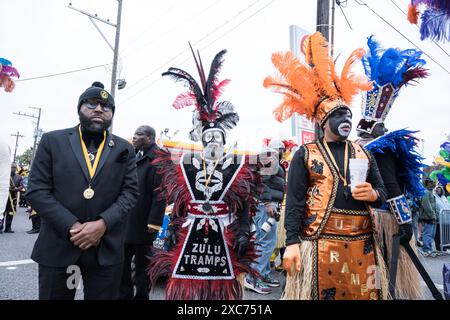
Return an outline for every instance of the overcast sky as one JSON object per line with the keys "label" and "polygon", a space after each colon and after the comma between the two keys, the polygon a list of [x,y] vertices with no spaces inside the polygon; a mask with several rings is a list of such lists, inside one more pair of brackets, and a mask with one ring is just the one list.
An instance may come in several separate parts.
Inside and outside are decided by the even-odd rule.
{"label": "overcast sky", "polygon": [[[221,77],[232,79],[223,96],[234,104],[241,118],[240,122],[227,139],[230,143],[239,139],[239,147],[255,151],[260,149],[262,138],[292,138],[290,121],[280,124],[273,119],[272,112],[282,99],[262,86],[263,78],[275,71],[270,59],[272,52],[289,49],[289,25],[297,25],[311,32],[315,30],[316,0],[194,0],[171,0],[161,1],[123,0],[122,30],[120,41],[120,77],[127,80],[127,88],[116,92],[116,113],[114,119],[114,133],[125,138],[130,138],[138,125],[149,124],[159,132],[165,128],[179,131],[178,139],[188,141],[187,134],[191,128],[191,109],[177,111],[170,107],[176,95],[184,90],[183,86],[159,75],[172,66],[181,68],[197,76],[194,63],[188,48],[188,40],[200,51],[204,65],[208,67],[215,54],[222,49],[228,49]],[[87,17],[67,7],[69,1],[53,0],[0,0],[0,56],[11,60],[24,79],[111,63],[113,53]],[[17,82],[13,93],[0,92],[0,135],[6,139],[14,152],[15,138],[10,135],[18,130],[26,137],[19,140],[18,155],[33,144],[33,124],[31,118],[16,116],[13,112],[33,113],[29,106],[42,108],[41,128],[46,131],[74,126],[78,123],[77,104],[79,95],[94,81],[101,81],[110,90],[111,65],[80,72],[41,79]],[[391,130],[407,127],[421,131],[419,136],[424,139],[424,152],[429,163],[450,130],[450,74],[425,56],[431,76],[418,84],[403,89],[387,119],[386,126]],[[366,7],[349,0],[344,10],[352,29],[348,25],[338,6],[335,12],[335,43],[334,56],[340,55],[338,61],[339,73],[345,60],[353,49],[366,46],[366,37],[372,34],[386,47],[395,46],[405,49],[414,47]],[[416,26],[409,24],[404,14],[389,0],[366,0],[367,4],[446,69],[450,70],[450,57],[430,41],[420,41],[420,35]],[[117,2],[113,0],[72,0],[72,6],[116,22]],[[356,96],[353,103],[354,128],[360,117],[361,98]],[[97,22],[112,44],[116,28]],[[394,0],[396,4],[406,12],[408,0]],[[450,54],[450,44],[440,44]],[[352,137],[356,136],[353,128]]]}

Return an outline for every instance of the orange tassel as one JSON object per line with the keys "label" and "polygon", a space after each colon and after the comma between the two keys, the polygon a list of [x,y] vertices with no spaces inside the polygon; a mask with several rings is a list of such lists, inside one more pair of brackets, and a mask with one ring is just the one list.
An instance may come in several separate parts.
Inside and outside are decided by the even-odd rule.
{"label": "orange tassel", "polygon": [[408,13],[407,17],[409,22],[412,24],[417,24],[418,22],[418,17],[420,12],[419,11],[416,5],[409,4],[408,9]]}

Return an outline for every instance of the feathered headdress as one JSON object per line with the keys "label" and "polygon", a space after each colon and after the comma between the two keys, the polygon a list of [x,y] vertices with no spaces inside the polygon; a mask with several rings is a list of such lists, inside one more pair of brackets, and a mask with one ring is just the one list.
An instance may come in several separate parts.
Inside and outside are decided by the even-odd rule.
{"label": "feathered headdress", "polygon": [[201,139],[202,132],[210,128],[220,129],[226,136],[226,130],[232,128],[238,123],[239,119],[238,114],[234,112],[234,106],[228,101],[223,101],[219,102],[218,99],[222,93],[224,86],[230,82],[229,78],[219,82],[218,76],[224,60],[223,59],[226,50],[219,51],[212,61],[208,77],[206,76],[199,53],[197,50],[198,60],[195,55],[191,45],[189,43],[196,65],[200,79],[200,84],[186,71],[176,68],[171,68],[161,76],[169,76],[177,82],[184,82],[185,86],[189,88],[189,91],[178,95],[173,104],[174,109],[179,109],[191,106],[196,106],[193,117],[193,129],[190,133],[190,137],[193,141],[197,141]]}
{"label": "feathered headdress", "polygon": [[14,81],[10,77],[15,77],[19,78],[19,74],[17,70],[13,67],[12,68],[12,64],[10,61],[3,58],[0,58],[0,87],[3,87],[6,92],[10,92],[14,89],[15,85]]}
{"label": "feathered headdress", "polygon": [[441,144],[439,154],[435,159],[435,161],[440,167],[440,169],[433,171],[430,175],[431,180],[437,182],[442,186],[450,193],[450,142],[447,141]]}
{"label": "feathered headdress", "polygon": [[306,65],[299,61],[292,52],[281,53],[277,52],[272,55],[272,62],[279,72],[277,76],[267,76],[264,81],[264,86],[284,95],[284,102],[273,112],[276,119],[281,122],[289,118],[296,112],[310,119],[316,119],[322,127],[332,111],[341,108],[348,108],[353,96],[361,90],[369,90],[371,86],[364,76],[356,75],[351,72],[351,66],[365,54],[363,49],[355,49],[346,62],[340,76],[336,73],[334,63],[328,52],[328,44],[325,38],[317,31],[305,40],[305,51]]}
{"label": "feathered headdress", "polygon": [[[413,24],[418,24],[419,17],[420,15],[421,21],[420,26],[421,40],[428,39],[439,41],[450,41],[450,1],[446,0],[412,0],[408,9],[408,20]],[[422,13],[419,11],[419,7],[425,7]]]}
{"label": "feathered headdress", "polygon": [[417,80],[428,76],[427,70],[422,67],[427,61],[421,58],[422,52],[414,49],[401,50],[396,48],[383,49],[377,41],[371,35],[367,42],[369,49],[368,53],[363,56],[362,60],[365,72],[369,79],[372,81],[373,89],[369,91],[363,96],[362,111],[362,117],[357,127],[358,131],[371,134],[376,124],[384,122],[391,107],[398,94],[401,87]]}

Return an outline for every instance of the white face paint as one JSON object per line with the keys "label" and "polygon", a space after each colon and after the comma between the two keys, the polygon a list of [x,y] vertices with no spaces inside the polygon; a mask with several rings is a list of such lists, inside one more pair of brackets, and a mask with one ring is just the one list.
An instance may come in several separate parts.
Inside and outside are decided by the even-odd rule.
{"label": "white face paint", "polygon": [[204,147],[203,153],[205,158],[212,160],[216,160],[222,157],[224,152],[224,146],[223,135],[222,130],[212,129],[207,131],[202,135],[202,140]]}
{"label": "white face paint", "polygon": [[203,154],[204,152],[204,156],[206,159],[215,160],[216,160],[223,156],[224,151],[224,147],[223,144],[216,143],[214,142],[210,142],[212,143],[208,143],[204,149]]}
{"label": "white face paint", "polygon": [[338,127],[338,132],[340,136],[344,137],[348,137],[351,131],[351,125],[348,123],[341,123]]}

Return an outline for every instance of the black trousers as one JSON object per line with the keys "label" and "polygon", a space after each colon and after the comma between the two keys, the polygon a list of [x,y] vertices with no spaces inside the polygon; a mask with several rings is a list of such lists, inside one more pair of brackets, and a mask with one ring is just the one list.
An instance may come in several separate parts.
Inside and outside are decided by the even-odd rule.
{"label": "black trousers", "polygon": [[[149,279],[147,275],[147,271],[149,262],[148,258],[151,254],[151,245],[147,244],[127,244],[126,242],[124,249],[124,261],[122,277],[120,287],[120,294],[119,296],[121,300],[129,300],[133,299],[138,300],[149,300]],[[134,255],[135,274],[133,280],[131,264]],[[134,293],[134,285],[136,288],[136,293]]]}
{"label": "black trousers", "polygon": [[4,216],[4,221],[5,231],[10,230],[11,230],[12,221],[14,216],[7,211],[5,209]]}
{"label": "black trousers", "polygon": [[41,222],[40,216],[37,214],[34,215],[30,218],[32,222],[32,229],[35,230],[40,230],[40,226]]}
{"label": "black trousers", "polygon": [[[13,198],[12,199],[12,205],[11,203],[11,199],[9,198],[8,198],[6,207],[4,213],[4,221],[5,231],[10,230],[11,230],[12,221],[14,216],[11,214],[10,213],[16,212],[17,206],[17,195],[12,194],[11,193],[9,197]],[[13,211],[13,207],[14,205],[14,209]]]}
{"label": "black trousers", "polygon": [[82,277],[84,300],[114,300],[118,299],[121,271],[122,273],[122,264],[107,266],[99,266],[97,256],[98,248],[92,248],[83,252],[75,265],[64,267],[50,267],[39,264],[39,300],[74,300],[77,287],[82,284],[80,281]]}

